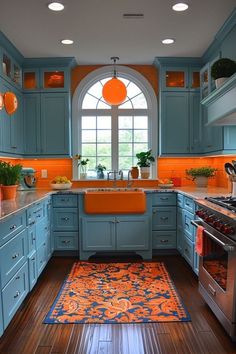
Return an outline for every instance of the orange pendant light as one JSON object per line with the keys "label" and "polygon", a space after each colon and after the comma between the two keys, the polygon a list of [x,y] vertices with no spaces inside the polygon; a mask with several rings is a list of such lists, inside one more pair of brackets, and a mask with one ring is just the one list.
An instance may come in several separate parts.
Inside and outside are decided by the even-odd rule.
{"label": "orange pendant light", "polygon": [[16,95],[12,92],[5,92],[4,97],[4,104],[6,111],[8,115],[12,115],[17,109],[18,105],[18,101]]}
{"label": "orange pendant light", "polygon": [[114,61],[114,74],[113,78],[106,82],[102,90],[102,95],[104,99],[108,104],[113,105],[120,105],[125,99],[127,95],[127,90],[125,85],[122,81],[117,78],[117,75],[115,67],[116,61],[119,60],[119,57],[110,57],[112,58],[110,59]]}

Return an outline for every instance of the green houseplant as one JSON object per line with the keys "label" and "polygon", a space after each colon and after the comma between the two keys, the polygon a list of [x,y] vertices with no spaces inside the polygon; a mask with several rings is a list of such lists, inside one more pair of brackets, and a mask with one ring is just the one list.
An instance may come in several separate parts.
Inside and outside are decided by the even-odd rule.
{"label": "green houseplant", "polygon": [[208,182],[208,178],[213,177],[215,176],[215,172],[218,170],[215,168],[213,168],[209,166],[205,166],[197,168],[192,168],[188,170],[186,170],[186,175],[192,180],[196,182],[196,186],[199,187],[206,187]]}
{"label": "green houseplant", "polygon": [[215,80],[216,86],[216,88],[220,87],[226,80],[229,77],[236,73],[236,63],[235,61],[228,58],[221,58],[214,62],[214,63],[211,68],[211,77]]}
{"label": "green houseplant", "polygon": [[103,164],[99,164],[95,167],[97,174],[97,178],[100,179],[104,179],[104,171],[106,170],[106,166],[102,165]]}
{"label": "green houseplant", "polygon": [[20,179],[22,168],[21,164],[13,165],[10,162],[0,161],[0,182],[3,195],[3,199],[14,199],[16,196],[16,190],[18,186],[18,183]]}
{"label": "green houseplant", "polygon": [[155,161],[155,159],[152,155],[152,150],[150,149],[149,151],[137,153],[136,156],[138,160],[137,164],[140,168],[141,176],[141,178],[145,179],[149,178],[150,174],[150,169],[151,163]]}

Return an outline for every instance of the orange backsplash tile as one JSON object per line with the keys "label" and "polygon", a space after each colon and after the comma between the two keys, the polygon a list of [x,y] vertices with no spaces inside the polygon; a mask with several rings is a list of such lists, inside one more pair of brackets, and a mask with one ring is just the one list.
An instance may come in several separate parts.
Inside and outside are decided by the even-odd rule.
{"label": "orange backsplash tile", "polygon": [[[209,166],[217,168],[216,176],[209,179],[209,185],[212,186],[230,188],[230,182],[227,175],[224,170],[224,164],[227,162],[231,162],[232,159],[236,159],[236,156],[217,156],[213,157],[192,157],[158,158],[157,161],[157,175],[159,179],[175,177],[180,177],[182,186],[194,185],[194,182],[186,178],[185,170],[194,167]],[[58,175],[68,176],[66,177],[72,180],[72,159],[20,159],[0,158],[2,160],[9,162],[22,164],[25,167],[31,167],[36,170],[37,184],[37,188],[50,188],[50,183],[53,178]],[[101,187],[112,186],[112,182],[108,182],[107,180],[83,180],[74,182],[73,183],[73,187]],[[132,187],[157,187],[157,180],[134,180]],[[48,178],[42,178],[41,173],[42,169],[46,169],[48,174]],[[122,187],[126,187],[126,181],[118,181],[118,186]]]}

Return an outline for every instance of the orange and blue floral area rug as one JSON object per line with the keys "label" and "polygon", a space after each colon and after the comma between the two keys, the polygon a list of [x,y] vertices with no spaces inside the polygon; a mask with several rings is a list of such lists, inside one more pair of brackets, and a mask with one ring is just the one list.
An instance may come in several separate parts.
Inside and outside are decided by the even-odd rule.
{"label": "orange and blue floral area rug", "polygon": [[51,309],[43,322],[48,324],[61,323],[103,323],[107,324],[120,323],[138,323],[157,322],[190,321],[190,317],[178,295],[167,271],[163,263],[155,262],[127,263],[101,263],[79,262],[74,264],[70,273],[63,285]]}

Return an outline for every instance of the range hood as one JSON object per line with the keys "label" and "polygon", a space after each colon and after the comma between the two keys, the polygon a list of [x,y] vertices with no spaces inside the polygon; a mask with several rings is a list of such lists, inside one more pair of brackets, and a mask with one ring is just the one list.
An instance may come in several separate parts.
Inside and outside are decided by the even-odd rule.
{"label": "range hood", "polygon": [[236,74],[232,75],[221,87],[215,90],[203,100],[200,102],[207,108],[208,118],[208,124],[206,125],[223,126],[232,125],[236,125]]}

